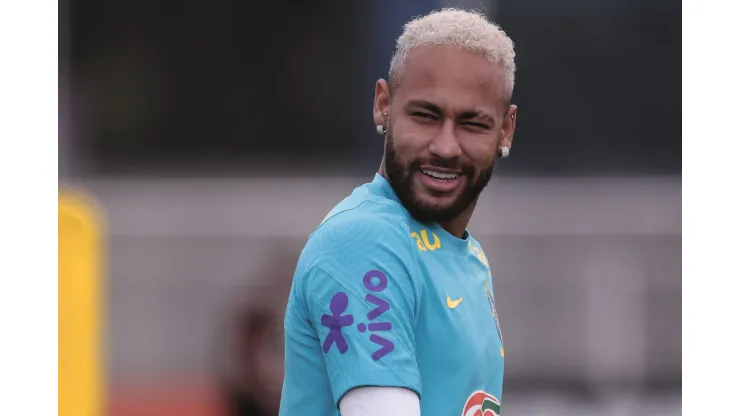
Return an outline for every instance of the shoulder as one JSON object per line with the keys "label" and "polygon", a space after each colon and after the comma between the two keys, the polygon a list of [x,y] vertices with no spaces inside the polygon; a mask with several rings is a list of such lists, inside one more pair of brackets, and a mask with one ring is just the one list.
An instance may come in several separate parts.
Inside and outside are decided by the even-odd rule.
{"label": "shoulder", "polygon": [[304,251],[312,252],[316,255],[338,251],[345,252],[354,248],[369,249],[388,249],[399,250],[409,246],[411,239],[409,231],[410,220],[407,214],[392,203],[382,200],[365,199],[351,207],[337,206],[310,236]]}
{"label": "shoulder", "polygon": [[396,209],[393,205],[366,200],[353,207],[332,214],[310,236],[301,255],[296,275],[296,279],[303,280],[307,290],[312,291],[320,281],[324,285],[328,279],[337,281],[346,286],[354,282],[362,285],[364,275],[371,272],[381,272],[391,280],[416,281],[418,273],[416,260],[414,256],[415,244],[410,234],[408,218],[404,211]]}

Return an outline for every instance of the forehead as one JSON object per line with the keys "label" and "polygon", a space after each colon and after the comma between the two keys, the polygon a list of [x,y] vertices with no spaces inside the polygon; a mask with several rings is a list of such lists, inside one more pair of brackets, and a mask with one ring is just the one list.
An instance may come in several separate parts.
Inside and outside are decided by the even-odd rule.
{"label": "forehead", "polygon": [[449,107],[464,109],[471,107],[484,107],[491,110],[498,109],[506,102],[505,85],[505,74],[502,66],[488,61],[485,56],[450,46],[424,46],[415,48],[409,54],[399,78],[396,96],[403,101],[422,99],[432,102],[444,108]]}

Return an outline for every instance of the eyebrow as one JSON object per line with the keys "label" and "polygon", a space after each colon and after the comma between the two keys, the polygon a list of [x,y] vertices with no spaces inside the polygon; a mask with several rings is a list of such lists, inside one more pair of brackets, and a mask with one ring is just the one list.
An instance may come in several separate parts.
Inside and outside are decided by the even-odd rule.
{"label": "eyebrow", "polygon": [[425,109],[437,115],[441,115],[444,113],[441,107],[435,104],[425,100],[410,100],[407,105],[409,107],[417,107]]}
{"label": "eyebrow", "polygon": [[[462,120],[472,120],[476,119],[485,120],[495,125],[495,119],[489,114],[482,110],[468,110],[459,114],[458,118]],[[431,102],[424,100],[410,100],[407,105],[409,107],[419,107],[438,115],[442,116],[444,112],[441,107]]]}

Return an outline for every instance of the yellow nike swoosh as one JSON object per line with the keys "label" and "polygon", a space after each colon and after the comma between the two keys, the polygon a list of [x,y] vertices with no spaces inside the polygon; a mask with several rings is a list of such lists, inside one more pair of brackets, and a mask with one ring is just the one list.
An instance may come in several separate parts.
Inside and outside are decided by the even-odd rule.
{"label": "yellow nike swoosh", "polygon": [[454,309],[455,308],[462,302],[463,298],[463,297],[460,298],[454,301],[447,295],[447,305],[450,309]]}

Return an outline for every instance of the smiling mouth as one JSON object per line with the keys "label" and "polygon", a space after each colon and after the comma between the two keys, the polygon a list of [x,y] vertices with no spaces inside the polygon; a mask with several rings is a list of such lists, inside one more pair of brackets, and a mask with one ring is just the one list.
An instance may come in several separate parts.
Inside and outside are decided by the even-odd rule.
{"label": "smiling mouth", "polygon": [[457,173],[446,173],[428,169],[422,169],[421,172],[425,175],[437,180],[448,182],[446,181],[451,181],[461,176]]}
{"label": "smiling mouth", "polygon": [[454,191],[460,187],[464,177],[461,171],[451,169],[439,168],[432,166],[422,166],[418,171],[421,184],[430,192],[439,196],[448,194]]}

